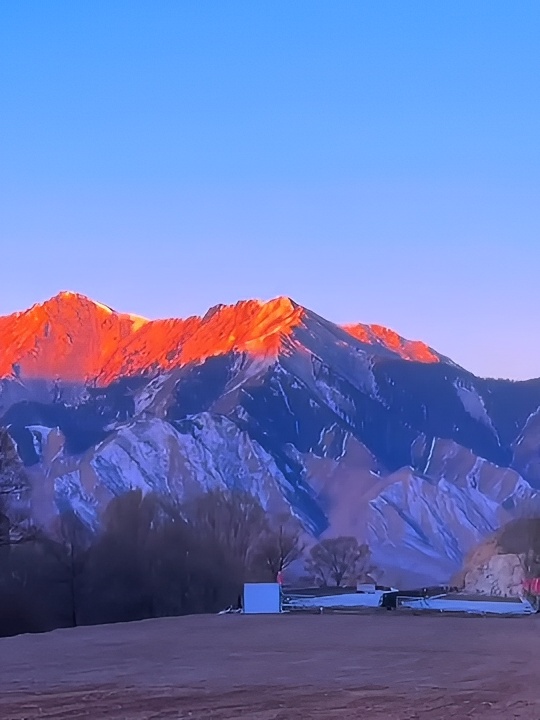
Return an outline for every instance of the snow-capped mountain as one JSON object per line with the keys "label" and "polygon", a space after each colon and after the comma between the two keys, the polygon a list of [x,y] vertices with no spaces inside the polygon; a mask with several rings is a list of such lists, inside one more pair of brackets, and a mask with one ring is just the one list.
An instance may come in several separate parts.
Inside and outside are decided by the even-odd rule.
{"label": "snow-capped mountain", "polygon": [[59,514],[72,509],[87,526],[96,531],[109,500],[133,487],[155,491],[178,503],[210,487],[239,487],[257,494],[269,513],[291,508],[313,536],[352,534],[369,543],[381,577],[390,582],[444,582],[454,574],[471,548],[513,516],[537,512],[540,475],[538,470],[540,381],[514,382],[479,379],[421,342],[411,342],[379,326],[357,325],[341,327],[286,298],[213,307],[202,317],[151,321],[117,312],[75,293],[63,293],[40,305],[0,319],[0,425],[7,428],[14,452],[24,462],[24,471],[0,473],[13,533],[21,523],[32,522],[53,535]]}

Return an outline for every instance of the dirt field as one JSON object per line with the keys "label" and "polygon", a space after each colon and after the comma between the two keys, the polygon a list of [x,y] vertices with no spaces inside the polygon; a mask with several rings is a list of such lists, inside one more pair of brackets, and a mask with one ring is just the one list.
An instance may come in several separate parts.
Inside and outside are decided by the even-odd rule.
{"label": "dirt field", "polygon": [[395,720],[497,718],[540,720],[540,618],[502,619],[420,616],[391,613],[376,613],[363,615],[200,616],[56,631],[49,634],[0,639],[0,719],[5,720],[24,719],[155,720],[159,718],[286,720],[350,718]]}

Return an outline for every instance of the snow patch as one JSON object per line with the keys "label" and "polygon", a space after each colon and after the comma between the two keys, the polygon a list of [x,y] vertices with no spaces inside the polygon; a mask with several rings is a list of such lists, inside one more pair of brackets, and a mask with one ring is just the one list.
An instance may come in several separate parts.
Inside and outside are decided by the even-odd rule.
{"label": "snow patch", "polygon": [[498,435],[493,425],[485,406],[483,399],[476,389],[472,384],[469,385],[457,378],[453,383],[460,401],[465,411],[474,419],[488,427],[498,439]]}
{"label": "snow patch", "polygon": [[39,425],[29,425],[27,428],[31,434],[34,449],[38,458],[42,459],[44,445],[45,445],[52,430],[56,430],[55,428],[51,428]]}
{"label": "snow patch", "polygon": [[94,531],[98,528],[98,519],[97,508],[95,499],[88,495],[84,490],[81,483],[80,471],[76,470],[56,478],[54,482],[55,500],[60,513],[64,513],[69,511],[73,511],[81,521],[89,528]]}

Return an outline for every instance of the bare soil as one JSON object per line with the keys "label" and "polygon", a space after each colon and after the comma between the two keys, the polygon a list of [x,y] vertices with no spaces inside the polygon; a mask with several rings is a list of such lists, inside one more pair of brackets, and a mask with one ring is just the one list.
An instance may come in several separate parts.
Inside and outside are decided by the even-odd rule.
{"label": "bare soil", "polygon": [[377,612],[363,615],[196,616],[55,631],[51,633],[0,639],[0,719],[5,720],[65,719],[154,720],[160,718],[280,720],[328,720],[350,718],[376,720],[517,719],[540,720],[540,620],[538,616],[517,619],[426,616],[394,612]]}

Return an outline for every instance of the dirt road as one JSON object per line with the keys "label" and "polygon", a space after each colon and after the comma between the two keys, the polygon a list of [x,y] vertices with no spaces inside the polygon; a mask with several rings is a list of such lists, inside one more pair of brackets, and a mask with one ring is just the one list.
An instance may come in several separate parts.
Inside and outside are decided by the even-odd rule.
{"label": "dirt road", "polygon": [[48,634],[0,639],[0,719],[155,720],[162,718],[280,720],[327,720],[353,718],[382,720],[513,719],[540,720],[540,617],[505,619],[419,616],[388,613],[362,615],[198,616],[57,631]]}

